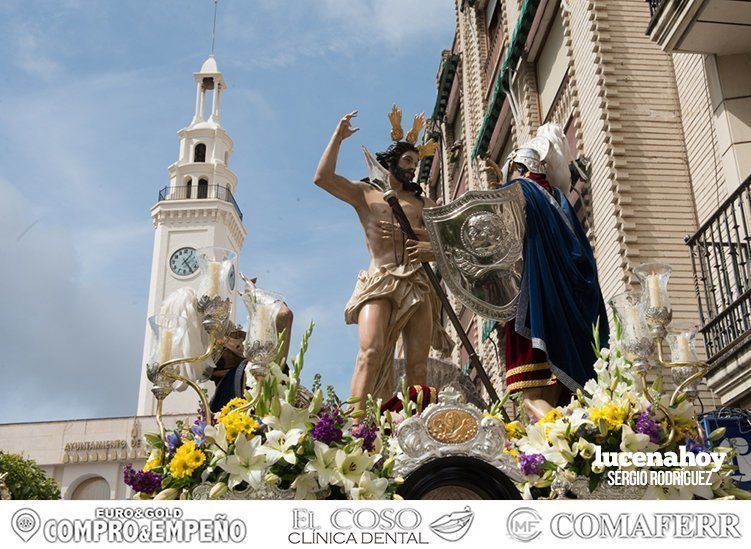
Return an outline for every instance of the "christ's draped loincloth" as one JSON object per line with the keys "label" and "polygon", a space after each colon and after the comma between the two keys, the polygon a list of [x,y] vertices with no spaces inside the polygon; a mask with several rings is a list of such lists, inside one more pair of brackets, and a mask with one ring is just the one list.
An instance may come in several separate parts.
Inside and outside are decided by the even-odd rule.
{"label": "christ's draped loincloth", "polygon": [[441,323],[441,306],[437,296],[420,264],[411,263],[407,265],[388,264],[377,268],[374,272],[361,271],[353,293],[345,309],[345,323],[350,324],[357,324],[360,310],[367,301],[378,299],[387,299],[391,304],[391,314],[385,336],[383,355],[380,360],[373,394],[375,398],[382,397],[386,398],[393,393],[394,359],[395,346],[400,334],[421,303],[426,299],[430,299],[433,321],[431,343],[432,348],[444,354],[452,350],[453,344]]}

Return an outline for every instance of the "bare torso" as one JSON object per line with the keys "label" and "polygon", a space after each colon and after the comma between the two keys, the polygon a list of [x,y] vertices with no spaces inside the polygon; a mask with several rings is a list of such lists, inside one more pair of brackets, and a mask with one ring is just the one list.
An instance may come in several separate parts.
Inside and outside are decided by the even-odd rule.
{"label": "bare torso", "polygon": [[[365,234],[366,243],[371,259],[369,268],[371,272],[379,267],[389,264],[404,264],[408,262],[405,250],[405,239],[403,234],[398,228],[390,231],[391,237],[383,239],[383,232],[380,222],[396,223],[390,206],[383,198],[383,192],[375,188],[368,186],[364,193],[364,206],[355,207]],[[400,204],[413,228],[420,229],[424,227],[422,213],[424,206],[423,201],[411,192],[400,190],[397,194]]]}

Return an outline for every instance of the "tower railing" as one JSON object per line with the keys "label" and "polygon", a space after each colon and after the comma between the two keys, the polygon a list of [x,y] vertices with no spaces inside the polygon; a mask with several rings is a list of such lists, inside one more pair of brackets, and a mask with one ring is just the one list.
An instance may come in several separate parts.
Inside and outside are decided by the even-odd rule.
{"label": "tower railing", "polygon": [[197,185],[166,186],[159,191],[158,201],[170,200],[207,199],[217,199],[232,204],[237,212],[240,219],[242,221],[243,215],[232,193],[227,187],[220,185]]}
{"label": "tower railing", "polygon": [[704,337],[708,361],[713,362],[732,355],[751,341],[751,176],[749,176],[718,208],[696,233],[685,239],[690,250],[702,332]]}

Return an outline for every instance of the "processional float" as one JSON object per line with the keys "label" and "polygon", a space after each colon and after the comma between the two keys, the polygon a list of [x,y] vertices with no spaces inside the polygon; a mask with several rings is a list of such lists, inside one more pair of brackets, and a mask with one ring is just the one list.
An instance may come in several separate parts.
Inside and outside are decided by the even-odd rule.
{"label": "processional float", "polygon": [[[523,479],[515,458],[503,450],[507,445],[507,417],[489,417],[451,386],[441,389],[438,401],[423,408],[419,404],[415,414],[398,424],[384,423],[383,437],[395,437],[398,448],[387,473],[399,482],[398,494],[408,498],[441,497],[508,499],[520,497],[513,485]],[[520,185],[512,184],[493,191],[470,191],[451,204],[423,210],[425,222],[443,281],[461,303],[480,316],[504,322],[514,317],[521,284],[525,227],[525,204]],[[664,417],[670,433],[662,448],[675,439],[675,425],[669,408],[682,399],[696,397],[699,382],[709,368],[696,355],[693,329],[669,333],[672,311],[667,290],[670,266],[653,262],[635,269],[643,291],[622,293],[611,300],[626,355],[641,381],[641,390]],[[180,357],[179,342],[187,329],[185,317],[158,315],[149,319],[153,332],[152,358],[146,368],[157,403],[156,414],[162,448],[168,445],[168,434],[162,418],[163,402],[180,383],[197,393],[205,422],[213,417],[207,397],[198,382],[207,378],[193,368],[218,360],[228,335],[238,330],[231,319],[231,300],[227,278],[234,260],[234,253],[217,247],[198,251],[201,280],[194,304],[200,316],[204,348],[200,354]],[[246,393],[246,402],[227,411],[227,416],[252,412],[275,381],[268,378],[281,348],[274,320],[283,299],[278,295],[255,287],[242,297],[248,313],[248,326],[243,347],[247,363],[245,371],[256,390]],[[431,265],[422,265],[492,402],[498,403],[498,396]],[[294,498],[291,488],[279,490],[279,479],[268,475],[262,489],[243,485],[241,491],[201,483],[191,491],[191,498]],[[405,236],[418,240],[389,183],[388,173],[364,147],[370,181],[381,188]],[[292,386],[284,391],[291,410],[320,409],[320,389],[312,392],[299,385],[299,373],[309,331],[293,368],[298,375],[285,378]],[[648,375],[659,372],[656,368],[671,368],[677,386],[666,407],[649,387]],[[579,497],[591,497],[579,484],[555,481],[554,498],[574,493]],[[667,361],[662,350],[665,340],[670,344],[673,360]],[[272,406],[263,413],[284,415]],[[158,465],[164,465],[165,452],[160,453]],[[618,497],[618,492],[608,492],[609,497]],[[316,498],[325,492],[312,492]]]}

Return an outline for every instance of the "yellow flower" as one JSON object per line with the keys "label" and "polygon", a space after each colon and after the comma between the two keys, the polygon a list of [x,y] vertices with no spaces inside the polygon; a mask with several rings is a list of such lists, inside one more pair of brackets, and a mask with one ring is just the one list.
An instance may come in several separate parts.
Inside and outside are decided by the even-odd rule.
{"label": "yellow flower", "polygon": [[505,448],[501,451],[504,453],[512,456],[516,458],[518,458],[519,452],[517,449],[511,448]]}
{"label": "yellow flower", "polygon": [[222,417],[219,421],[225,427],[227,439],[230,442],[234,442],[240,432],[244,434],[248,440],[253,437],[255,432],[258,428],[259,424],[256,420],[245,413],[239,412]]}
{"label": "yellow flower", "polygon": [[218,418],[225,417],[231,411],[244,405],[249,404],[247,400],[241,397],[235,397],[225,404],[220,411]]}
{"label": "yellow flower", "polygon": [[[695,423],[688,422],[690,423],[679,423],[677,421],[674,427],[675,431],[675,440],[680,441],[688,439],[695,439],[698,435]],[[665,421],[665,429],[669,429],[667,424]]]}
{"label": "yellow flower", "polygon": [[169,465],[171,477],[179,479],[190,475],[205,462],[206,458],[205,454],[200,450],[195,447],[195,441],[187,441],[177,449],[174,456]]}
{"label": "yellow flower", "polygon": [[519,438],[525,434],[525,430],[521,422],[517,420],[505,424],[505,428],[506,432],[508,438],[513,439]]}
{"label": "yellow flower", "polygon": [[550,423],[554,423],[554,422],[562,417],[562,412],[556,408],[553,408],[546,413],[543,417],[539,419],[537,423],[542,424]]}
{"label": "yellow flower", "polygon": [[142,470],[145,471],[143,472],[149,471],[154,468],[160,466],[160,459],[156,458],[148,461],[147,461]]}
{"label": "yellow flower", "polygon": [[623,424],[627,417],[627,411],[619,407],[610,401],[600,408],[593,408],[590,412],[589,417],[592,421],[596,422],[604,419],[609,430],[618,430]]}

